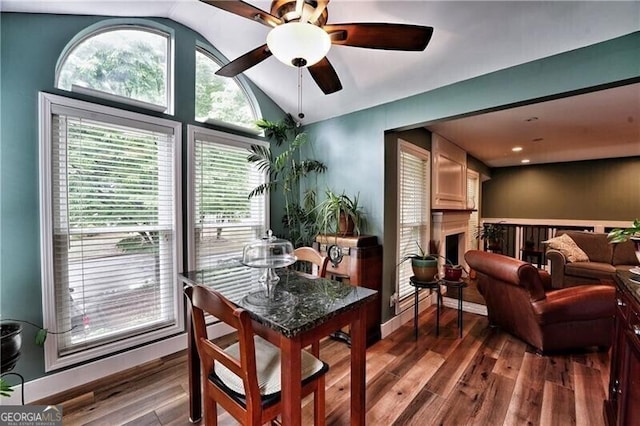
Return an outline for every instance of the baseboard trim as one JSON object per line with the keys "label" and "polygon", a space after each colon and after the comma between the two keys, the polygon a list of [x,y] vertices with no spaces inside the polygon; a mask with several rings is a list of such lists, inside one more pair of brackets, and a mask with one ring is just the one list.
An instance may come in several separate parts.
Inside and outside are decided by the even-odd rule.
{"label": "baseboard trim", "polygon": [[[468,302],[463,300],[462,311],[472,313],[480,315],[487,316],[487,308],[485,305],[473,303],[474,302]],[[458,309],[458,299],[451,298],[447,297],[443,297],[443,306],[454,309]]]}
{"label": "baseboard trim", "polygon": [[[187,348],[187,333],[182,334],[118,354],[29,381],[24,384],[25,404],[42,400],[57,394],[67,391],[85,384],[137,366],[183,350]],[[0,405],[21,405],[21,385],[15,385],[10,397],[0,397]],[[228,334],[234,330],[222,322],[208,326],[210,338],[216,338]]]}
{"label": "baseboard trim", "polygon": [[[381,338],[385,338],[397,330],[406,323],[413,320],[414,314],[413,303],[410,308],[403,311],[386,322],[381,325]],[[422,313],[427,308],[435,303],[434,297],[436,293],[434,293],[422,300],[420,300],[418,314]]]}

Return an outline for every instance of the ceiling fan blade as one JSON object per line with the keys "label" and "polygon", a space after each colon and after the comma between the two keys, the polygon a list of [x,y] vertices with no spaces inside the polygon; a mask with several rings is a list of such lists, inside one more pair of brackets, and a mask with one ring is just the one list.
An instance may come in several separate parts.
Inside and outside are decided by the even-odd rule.
{"label": "ceiling fan blade", "polygon": [[344,33],[342,37],[332,37],[332,43],[338,45],[344,45],[367,48],[389,50],[420,51],[425,49],[431,39],[433,32],[433,27],[402,24],[378,23],[354,23],[352,24],[334,24],[324,25],[322,28],[330,34],[335,32]]}
{"label": "ceiling fan blade", "polygon": [[307,19],[307,22],[314,24],[322,14],[323,12],[326,8],[330,0],[318,0],[317,5],[312,14],[311,13]]}
{"label": "ceiling fan blade", "polygon": [[215,7],[248,19],[253,20],[267,26],[272,27],[283,23],[282,20],[260,9],[240,0],[199,0],[205,3]]}
{"label": "ceiling fan blade", "polygon": [[330,94],[338,91],[342,89],[341,83],[335,70],[326,57],[308,68],[308,69],[312,77],[324,94]]}
{"label": "ceiling fan blade", "polygon": [[233,77],[241,73],[268,58],[272,55],[266,44],[265,44],[241,56],[230,62],[218,70],[215,74],[226,77]]}

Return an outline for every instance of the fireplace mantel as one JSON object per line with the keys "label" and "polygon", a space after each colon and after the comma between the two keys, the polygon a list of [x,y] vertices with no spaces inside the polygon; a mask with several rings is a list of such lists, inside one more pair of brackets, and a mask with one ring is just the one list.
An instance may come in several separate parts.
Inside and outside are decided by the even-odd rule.
{"label": "fireplace mantel", "polygon": [[458,235],[458,255],[459,263],[463,264],[464,254],[468,249],[467,244],[467,234],[469,231],[469,223],[472,212],[477,211],[474,209],[431,209],[432,217],[432,240],[440,242],[439,254],[445,257],[446,251],[446,237],[452,235]]}

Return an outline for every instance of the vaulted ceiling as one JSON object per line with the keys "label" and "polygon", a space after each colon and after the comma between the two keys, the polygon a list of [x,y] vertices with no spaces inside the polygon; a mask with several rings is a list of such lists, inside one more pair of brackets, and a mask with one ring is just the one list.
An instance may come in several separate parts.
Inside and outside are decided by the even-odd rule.
{"label": "vaulted ceiling", "polygon": [[[424,25],[434,27],[433,37],[425,51],[415,52],[385,51],[334,45],[327,55],[342,82],[343,90],[324,96],[307,72],[303,71],[302,108],[306,124],[392,101],[484,74],[625,35],[640,30],[640,2],[578,1],[370,1],[332,0],[328,6],[328,23],[383,22]],[[2,0],[0,7],[5,11],[122,16],[152,16],[169,18],[197,31],[230,60],[264,44],[269,29],[265,26],[218,9],[196,0],[151,1],[147,0],[57,1]],[[298,110],[297,70],[271,57],[243,73],[258,86],[285,111],[294,113]],[[473,151],[470,147],[477,144],[471,139],[477,127],[463,135],[464,119],[453,127],[440,124],[431,127],[460,145],[469,144],[469,151],[489,164],[499,166],[519,163],[520,159],[504,160],[504,148]],[[628,100],[636,112],[621,112],[622,118],[638,121],[640,106],[638,89],[635,85],[636,95]],[[486,140],[502,138],[516,145],[516,134],[500,135],[485,133]],[[252,5],[267,11],[271,9],[269,1],[247,1]],[[516,120],[544,114],[520,110]],[[556,157],[561,161],[577,159],[567,150]],[[620,154],[640,155],[640,149],[625,151],[621,149]],[[508,113],[491,116],[498,120],[508,120]],[[539,120],[538,127],[548,124],[546,120]],[[640,146],[640,136],[636,135],[635,145]],[[507,128],[507,121],[499,121],[501,127]],[[469,120],[468,126],[479,125]],[[519,128],[517,137],[524,137]]]}

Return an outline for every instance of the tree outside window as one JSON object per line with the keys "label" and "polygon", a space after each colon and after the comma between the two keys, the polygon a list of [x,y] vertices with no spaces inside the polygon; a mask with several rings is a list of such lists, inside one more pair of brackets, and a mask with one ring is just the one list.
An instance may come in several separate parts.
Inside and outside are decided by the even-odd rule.
{"label": "tree outside window", "polygon": [[256,130],[256,117],[247,95],[234,79],[218,76],[214,74],[221,67],[210,56],[199,49],[196,53],[196,103],[195,107],[196,113],[196,120],[204,122],[208,119],[212,119],[231,124]]}
{"label": "tree outside window", "polygon": [[116,27],[96,34],[82,41],[70,51],[60,69],[57,88],[72,90],[72,84],[136,100],[167,107],[168,79],[168,35],[144,29],[124,29]]}

